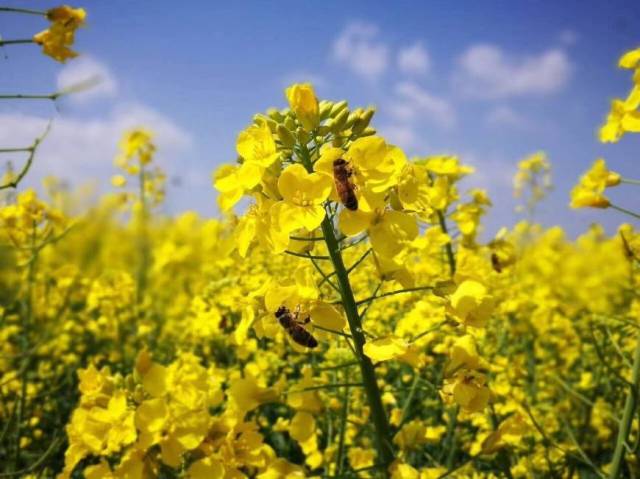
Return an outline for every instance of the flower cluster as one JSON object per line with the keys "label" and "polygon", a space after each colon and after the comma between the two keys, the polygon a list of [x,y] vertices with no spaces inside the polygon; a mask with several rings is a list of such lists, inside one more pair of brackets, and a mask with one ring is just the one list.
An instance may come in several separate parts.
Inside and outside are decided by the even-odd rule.
{"label": "flower cluster", "polygon": [[[516,196],[525,197],[529,218],[488,238],[482,223],[492,201],[482,189],[465,189],[465,178],[474,171],[451,154],[411,158],[379,136],[373,126],[374,109],[351,109],[345,101],[319,101],[311,85],[293,85],[284,92],[289,107],[257,115],[236,140],[237,163],[220,167],[213,176],[223,219],[203,219],[193,211],[169,217],[152,208],[162,201],[163,174],[154,172],[156,149],[153,135],[143,127],[124,133],[116,163],[121,173],[111,183],[118,189],[137,182],[135,191],[110,193],[85,210],[86,197],[49,178],[41,196],[30,190],[3,192],[0,217],[0,475],[16,477],[103,478],[235,478],[374,477],[433,479],[443,477],[633,477],[639,475],[640,433],[634,393],[640,381],[640,345],[638,341],[640,230],[628,223],[611,235],[597,225],[573,240],[559,227],[545,229],[533,222],[534,208],[551,189],[550,161],[540,152],[521,161],[514,183]],[[603,193],[626,180],[598,159],[573,192],[574,206],[613,206]],[[134,214],[121,214],[124,197]]]}
{"label": "flower cluster", "polygon": [[50,9],[46,13],[46,17],[51,23],[50,27],[33,36],[33,41],[43,47],[43,53],[51,57],[57,61],[64,63],[68,58],[75,58],[78,54],[70,48],[73,44],[75,40],[75,31],[85,23],[86,13],[84,9],[80,8],[74,8],[64,5]]}
{"label": "flower cluster", "polygon": [[612,101],[611,108],[605,123],[601,128],[599,134],[600,140],[605,143],[612,142],[618,142],[626,132],[640,132],[640,48],[629,51],[622,55],[618,63],[619,67],[633,71],[633,87],[626,99],[621,99],[617,98]]}

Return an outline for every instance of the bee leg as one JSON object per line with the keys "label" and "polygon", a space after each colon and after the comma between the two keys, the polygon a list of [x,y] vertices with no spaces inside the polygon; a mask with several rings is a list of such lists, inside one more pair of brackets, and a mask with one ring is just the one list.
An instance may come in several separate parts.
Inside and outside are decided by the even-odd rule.
{"label": "bee leg", "polygon": [[302,324],[308,324],[310,321],[310,316],[307,316],[303,321],[302,319]]}

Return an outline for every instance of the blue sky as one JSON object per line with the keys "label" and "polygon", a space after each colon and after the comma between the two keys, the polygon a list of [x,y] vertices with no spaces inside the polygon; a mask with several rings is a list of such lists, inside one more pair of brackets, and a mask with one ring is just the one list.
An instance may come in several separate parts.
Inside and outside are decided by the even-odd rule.
{"label": "blue sky", "polygon": [[[640,44],[640,7],[637,1],[524,1],[268,2],[136,2],[114,0],[82,2],[88,13],[88,26],[77,33],[76,48],[83,56],[62,66],[42,56],[35,46],[6,47],[0,82],[0,92],[52,92],[59,86],[100,74],[105,81],[92,92],[60,101],[57,110],[47,102],[5,102],[0,105],[0,143],[4,146],[23,146],[42,130],[48,118],[54,118],[53,128],[29,177],[32,185],[49,173],[64,177],[76,184],[90,180],[105,189],[113,172],[112,160],[122,129],[144,123],[158,132],[159,161],[171,176],[167,209],[171,213],[193,208],[206,216],[218,215],[210,173],[220,164],[235,159],[235,137],[255,113],[272,106],[284,107],[283,88],[292,81],[312,80],[321,98],[348,99],[352,106],[376,105],[378,109],[373,126],[411,155],[455,153],[479,170],[466,185],[487,187],[495,205],[487,221],[487,235],[516,221],[510,181],[518,160],[538,150],[545,150],[553,163],[555,190],[539,210],[537,219],[546,225],[562,224],[574,235],[596,221],[605,223],[610,231],[625,218],[612,211],[572,211],[567,207],[570,188],[596,157],[604,155],[611,167],[630,177],[639,177],[640,139],[628,136],[616,145],[599,145],[594,135],[613,97],[625,95],[630,87],[630,74],[615,67],[621,53]],[[45,27],[42,18],[0,13],[0,34],[6,39],[28,37]],[[610,195],[617,204],[640,211],[631,186]],[[56,2],[9,2],[4,5],[49,8]]]}

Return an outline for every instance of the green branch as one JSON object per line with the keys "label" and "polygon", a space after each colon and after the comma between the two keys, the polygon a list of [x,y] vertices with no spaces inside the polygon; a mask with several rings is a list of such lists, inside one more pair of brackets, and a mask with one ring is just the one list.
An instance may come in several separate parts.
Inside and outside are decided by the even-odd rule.
{"label": "green branch", "polygon": [[405,293],[420,291],[432,290],[435,288],[432,286],[424,286],[422,287],[407,288],[405,289],[392,291],[378,295],[375,295],[362,300],[357,301],[356,304],[358,306],[381,298],[395,295]]}
{"label": "green branch", "polygon": [[0,7],[0,12],[3,12],[20,13],[38,15],[43,16],[47,16],[47,12],[43,11],[30,9],[11,7]]}
{"label": "green branch", "polygon": [[0,185],[0,190],[11,188],[16,188],[20,182],[25,176],[27,174],[31,167],[37,150],[42,141],[43,141],[49,132],[51,127],[51,122],[50,120],[43,134],[39,137],[35,139],[33,144],[29,147],[21,151],[29,151],[30,153],[25,164],[22,169],[14,179]]}
{"label": "green branch", "polygon": [[634,412],[637,405],[640,382],[640,334],[638,334],[634,357],[631,382],[632,384],[627,395],[622,419],[621,419],[613,457],[609,473],[609,479],[617,479],[620,473],[625,451],[625,446],[629,433],[633,419]]}

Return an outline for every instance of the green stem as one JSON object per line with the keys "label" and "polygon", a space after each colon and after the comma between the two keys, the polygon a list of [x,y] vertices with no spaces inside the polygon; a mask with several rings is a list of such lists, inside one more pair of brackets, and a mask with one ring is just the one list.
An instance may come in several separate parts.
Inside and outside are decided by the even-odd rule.
{"label": "green stem", "polygon": [[336,238],[334,227],[329,218],[325,217],[321,225],[328,251],[332,261],[341,293],[343,307],[345,311],[353,339],[355,352],[360,365],[362,380],[370,408],[370,412],[376,432],[376,443],[379,459],[382,463],[388,465],[394,460],[394,453],[390,442],[391,434],[387,416],[381,398],[381,394],[377,382],[374,367],[369,357],[364,354],[363,348],[366,341],[361,324],[356,303],[340,250],[340,246]]}
{"label": "green stem", "polygon": [[5,183],[0,185],[0,190],[11,188],[16,188],[20,182],[26,175],[30,169],[32,165],[37,150],[40,144],[45,138],[50,130],[51,126],[51,122],[49,122],[46,128],[44,133],[39,137],[35,139],[33,144],[25,149],[19,151],[28,151],[30,152],[29,156],[22,169],[14,179]]}
{"label": "green stem", "polygon": [[[444,246],[447,257],[448,262],[451,276],[455,275],[456,268],[456,264],[453,249],[451,241]],[[441,230],[443,233],[448,235],[448,230],[444,213],[438,209],[437,214]]]}
{"label": "green stem", "polygon": [[0,153],[7,153],[24,152],[28,152],[32,151],[33,147],[21,147],[19,148],[2,148],[0,149]]}
{"label": "green stem", "polygon": [[640,219],[640,214],[638,214],[624,208],[617,206],[613,204],[608,205],[613,209],[631,216],[637,219]]}
{"label": "green stem", "polygon": [[139,174],[139,197],[141,204],[141,209],[138,228],[138,240],[140,256],[140,263],[138,271],[137,286],[137,301],[138,305],[142,304],[147,282],[147,272],[149,260],[149,256],[147,236],[147,216],[146,185],[146,173],[143,165],[141,163]]}
{"label": "green stem", "polygon": [[22,13],[29,14],[45,16],[47,15],[47,12],[43,11],[22,8],[10,7],[0,7],[0,12]]}
{"label": "green stem", "polygon": [[0,100],[21,99],[41,99],[52,100],[54,101],[63,94],[59,92],[51,94],[37,94],[33,95],[25,94],[6,94],[0,95]]}
{"label": "green stem", "polygon": [[294,256],[298,257],[305,258],[320,260],[328,260],[331,258],[327,256],[317,255],[303,254],[288,250],[285,250],[284,253]]}
{"label": "green stem", "polygon": [[640,185],[640,180],[625,178],[621,178],[620,182],[625,184]]}
{"label": "green stem", "polygon": [[0,40],[0,47],[7,46],[5,45],[24,44],[30,44],[35,43],[33,39],[16,39],[14,40]]}
{"label": "green stem", "polygon": [[365,299],[357,301],[356,304],[358,306],[381,298],[405,293],[421,291],[431,290],[435,287],[431,286],[424,286],[420,287],[408,288],[392,291],[378,295],[374,295]]}
{"label": "green stem", "polygon": [[610,468],[609,479],[615,479],[619,476],[624,456],[625,446],[631,427],[632,421],[638,398],[637,398],[640,381],[640,334],[638,334],[634,357],[631,382],[632,386],[626,398],[623,415],[618,433],[616,444],[612,461]]}
{"label": "green stem", "polygon": [[[349,410],[349,394],[350,392],[348,387],[345,387],[343,394],[343,400],[340,418],[340,429],[338,441],[338,446],[336,458],[336,470],[337,476],[340,476],[342,472],[344,453],[345,440],[347,427],[347,422]],[[345,369],[344,375],[347,382],[349,378],[349,371]]]}

